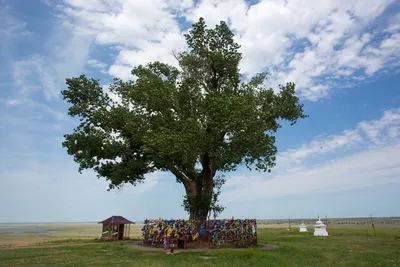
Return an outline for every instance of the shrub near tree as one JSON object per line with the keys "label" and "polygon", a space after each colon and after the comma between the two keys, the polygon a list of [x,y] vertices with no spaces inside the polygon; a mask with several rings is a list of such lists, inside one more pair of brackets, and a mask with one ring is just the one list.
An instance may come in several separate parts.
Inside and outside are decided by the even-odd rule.
{"label": "shrub near tree", "polygon": [[125,81],[116,78],[109,90],[122,100],[116,103],[102,88],[98,80],[90,79],[83,75],[79,77],[66,79],[67,89],[62,92],[63,97],[70,105],[68,115],[81,119],[72,134],[66,134],[63,145],[79,165],[79,170],[92,169],[100,176],[109,180],[109,189],[118,188],[127,183],[135,185],[144,181],[146,174],[158,171],[168,171],[174,175],[178,183],[182,183],[186,191],[183,204],[193,220],[205,220],[209,211],[221,212],[223,208],[217,204],[218,196],[225,179],[220,174],[237,170],[237,166],[244,165],[251,170],[268,171],[274,166],[277,149],[275,145],[275,134],[281,126],[279,121],[289,121],[292,125],[300,118],[305,118],[303,106],[295,95],[295,86],[292,82],[279,87],[279,92],[264,87],[265,73],[260,73],[247,82],[241,82],[239,64],[242,57],[239,51],[240,46],[233,40],[234,35],[225,22],[222,22],[213,29],[208,29],[202,17],[185,36],[188,46],[188,50],[174,54],[180,68],[158,62],[136,67],[131,71],[135,80]]}

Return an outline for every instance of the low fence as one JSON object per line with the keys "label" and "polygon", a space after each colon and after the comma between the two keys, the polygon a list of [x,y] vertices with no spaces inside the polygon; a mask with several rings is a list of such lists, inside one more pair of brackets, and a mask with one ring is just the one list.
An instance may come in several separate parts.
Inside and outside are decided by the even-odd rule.
{"label": "low fence", "polygon": [[238,219],[210,220],[200,223],[199,221],[181,220],[160,220],[145,220],[142,230],[143,241],[142,242],[144,245],[157,247],[162,245],[168,228],[172,228],[171,237],[175,240],[184,240],[186,249],[186,243],[207,243],[208,246],[213,247],[219,247],[229,243],[239,247],[257,245],[257,223],[255,219],[248,219],[242,220]]}

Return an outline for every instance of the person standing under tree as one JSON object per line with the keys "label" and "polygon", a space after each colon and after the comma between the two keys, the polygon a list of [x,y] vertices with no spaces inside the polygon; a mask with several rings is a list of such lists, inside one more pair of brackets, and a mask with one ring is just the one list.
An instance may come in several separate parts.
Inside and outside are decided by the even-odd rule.
{"label": "person standing under tree", "polygon": [[168,226],[165,231],[164,234],[164,248],[165,250],[170,249],[171,236],[172,232],[172,227],[170,226]]}
{"label": "person standing under tree", "polygon": [[163,237],[164,241],[164,250],[167,250],[168,248],[168,242],[166,232],[166,231],[165,229]]}

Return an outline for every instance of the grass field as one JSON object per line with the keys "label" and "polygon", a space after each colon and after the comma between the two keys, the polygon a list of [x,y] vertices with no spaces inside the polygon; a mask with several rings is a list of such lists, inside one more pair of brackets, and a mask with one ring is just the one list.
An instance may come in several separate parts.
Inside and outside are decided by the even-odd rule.
{"label": "grass field", "polygon": [[[92,242],[101,234],[102,226],[101,224],[89,223],[68,223],[66,224],[6,224],[0,225],[0,248],[10,248],[15,247],[37,245],[41,244],[54,243],[88,242]],[[10,229],[14,228],[18,229],[29,228],[39,228],[45,231],[41,233],[32,233],[28,232],[20,233],[1,233],[2,228]],[[132,225],[130,233],[130,237],[134,239],[140,238],[142,225],[138,224],[136,225]]]}
{"label": "grass field", "polygon": [[[23,244],[36,244],[39,239],[36,234],[0,234],[0,240],[3,247],[8,249],[0,249],[0,266],[142,266],[292,266],[400,266],[400,228],[392,227],[377,229],[377,236],[373,235],[372,229],[365,227],[342,229],[328,229],[330,237],[312,237],[311,228],[309,233],[299,233],[297,228],[293,227],[292,233],[285,228],[267,228],[261,224],[258,230],[259,242],[279,245],[279,249],[270,251],[254,249],[218,249],[205,253],[185,253],[173,255],[166,255],[165,253],[140,251],[133,249],[129,243],[106,243],[84,244],[84,242],[94,242],[94,238],[98,236],[100,231],[100,226],[91,224],[70,224],[66,225],[42,225],[45,229],[54,231],[39,242],[47,247],[40,247],[9,249]],[[140,224],[131,229],[131,236],[139,238],[140,234]],[[80,246],[72,246],[68,243],[81,243]],[[6,244],[7,240],[15,245]]]}

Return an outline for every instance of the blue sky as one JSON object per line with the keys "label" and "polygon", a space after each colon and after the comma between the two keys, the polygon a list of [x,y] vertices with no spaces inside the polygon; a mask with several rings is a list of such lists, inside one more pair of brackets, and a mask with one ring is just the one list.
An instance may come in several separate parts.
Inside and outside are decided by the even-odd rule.
{"label": "blue sky", "polygon": [[277,165],[271,174],[251,172],[243,168],[226,176],[228,180],[221,196],[221,203],[228,208],[220,217],[287,218],[298,218],[322,216],[335,217],[380,216],[399,216],[400,184],[400,5],[392,0],[312,1],[273,0],[261,1],[227,0],[159,0],[139,1],[117,0],[64,0],[10,1],[0,0],[0,148],[0,222],[33,222],[98,221],[112,215],[122,215],[132,220],[140,221],[146,218],[187,218],[181,206],[183,189],[169,173],[155,173],[148,175],[145,183],[135,187],[127,185],[122,190],[107,192],[108,186],[104,179],[97,179],[93,171],[78,174],[76,164],[61,146],[64,134],[70,132],[77,123],[66,115],[68,106],[61,99],[60,91],[65,88],[65,78],[86,74],[102,81],[105,92],[113,77],[129,79],[131,67],[157,60],[176,65],[171,51],[186,49],[182,35],[201,15],[211,27],[221,20],[227,21],[235,33],[244,58],[240,66],[245,79],[261,71],[268,71],[269,75],[266,85],[275,88],[280,84],[290,81],[296,83],[298,96],[303,100],[308,118],[291,127],[283,127],[277,135]]}

